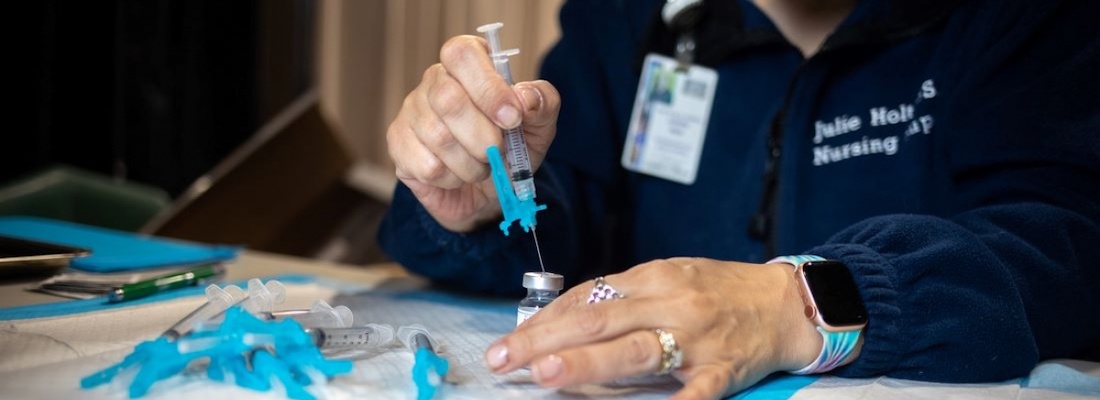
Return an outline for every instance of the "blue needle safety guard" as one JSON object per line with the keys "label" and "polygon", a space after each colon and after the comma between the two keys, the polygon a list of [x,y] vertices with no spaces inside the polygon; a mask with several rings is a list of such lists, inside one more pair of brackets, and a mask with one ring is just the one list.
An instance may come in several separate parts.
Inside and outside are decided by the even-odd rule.
{"label": "blue needle safety guard", "polygon": [[546,209],[546,205],[539,205],[535,203],[534,198],[520,200],[515,193],[507,171],[504,165],[503,158],[497,146],[491,146],[486,150],[491,169],[491,174],[496,192],[503,212],[504,218],[499,227],[505,235],[509,235],[509,229],[513,222],[518,221],[525,232],[529,232],[536,224],[536,212]]}

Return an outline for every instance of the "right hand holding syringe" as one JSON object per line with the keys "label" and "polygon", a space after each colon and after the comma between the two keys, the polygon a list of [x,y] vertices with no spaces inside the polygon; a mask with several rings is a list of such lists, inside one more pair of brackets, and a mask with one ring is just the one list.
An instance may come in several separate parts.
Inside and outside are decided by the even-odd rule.
{"label": "right hand holding syringe", "polygon": [[[387,133],[389,152],[395,163],[397,175],[439,223],[452,231],[467,232],[500,218],[501,212],[489,175],[489,169],[485,149],[494,145],[506,149],[510,144],[502,135],[502,128],[518,134],[528,149],[527,165],[517,164],[516,171],[526,171],[531,174],[539,167],[555,133],[560,97],[555,88],[546,81],[519,82],[514,87],[495,69],[486,40],[475,36],[465,35],[450,39],[440,52],[441,62],[427,69],[418,87],[408,95]],[[520,187],[517,194],[524,197],[526,192]],[[522,183],[525,177],[517,176]]]}

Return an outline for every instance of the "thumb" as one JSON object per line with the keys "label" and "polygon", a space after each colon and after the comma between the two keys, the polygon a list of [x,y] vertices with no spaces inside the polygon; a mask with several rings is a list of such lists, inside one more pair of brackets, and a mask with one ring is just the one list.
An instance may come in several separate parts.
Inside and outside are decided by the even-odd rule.
{"label": "thumb", "polygon": [[554,86],[544,80],[524,82],[514,84],[514,89],[523,103],[523,124],[525,136],[534,169],[540,164],[556,133],[556,124],[561,102],[560,95]]}
{"label": "thumb", "polygon": [[544,126],[555,122],[560,108],[561,99],[559,94],[555,87],[545,80],[534,81],[517,83],[514,88],[517,93],[522,100],[524,109],[523,116],[523,122],[525,126]]}

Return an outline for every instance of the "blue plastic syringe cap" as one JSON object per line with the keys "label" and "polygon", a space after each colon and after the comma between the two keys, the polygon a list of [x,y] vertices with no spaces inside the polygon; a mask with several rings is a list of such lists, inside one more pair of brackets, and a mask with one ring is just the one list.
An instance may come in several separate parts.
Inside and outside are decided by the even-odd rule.
{"label": "blue plastic syringe cap", "polygon": [[436,396],[437,389],[442,383],[449,369],[449,361],[426,348],[419,348],[414,355],[414,365],[412,373],[413,380],[417,390],[417,400],[429,400]]}
{"label": "blue plastic syringe cap", "polygon": [[417,388],[417,400],[427,400],[434,397],[438,387],[442,382],[449,369],[449,361],[437,354],[438,344],[425,327],[419,324],[400,326],[397,335],[403,344],[414,352],[414,364],[412,374],[413,381]]}

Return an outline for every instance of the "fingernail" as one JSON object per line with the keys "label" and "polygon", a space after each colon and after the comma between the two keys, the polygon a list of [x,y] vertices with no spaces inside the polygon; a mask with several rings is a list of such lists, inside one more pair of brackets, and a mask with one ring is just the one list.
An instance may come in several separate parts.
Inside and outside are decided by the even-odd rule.
{"label": "fingernail", "polygon": [[537,383],[541,383],[551,381],[560,375],[563,370],[562,359],[556,355],[551,355],[531,365],[532,375]]}
{"label": "fingernail", "polygon": [[495,345],[490,347],[486,354],[486,361],[490,368],[494,370],[504,366],[508,360],[508,352],[506,347],[502,345]]}
{"label": "fingernail", "polygon": [[498,110],[496,115],[497,121],[503,128],[512,128],[520,124],[520,115],[517,109],[509,105],[507,105]]}
{"label": "fingernail", "polygon": [[524,86],[519,88],[519,92],[524,102],[525,110],[537,110],[541,107],[542,97],[540,92],[532,88]]}

